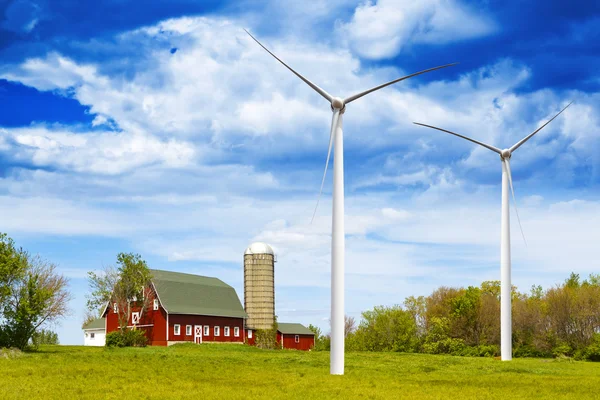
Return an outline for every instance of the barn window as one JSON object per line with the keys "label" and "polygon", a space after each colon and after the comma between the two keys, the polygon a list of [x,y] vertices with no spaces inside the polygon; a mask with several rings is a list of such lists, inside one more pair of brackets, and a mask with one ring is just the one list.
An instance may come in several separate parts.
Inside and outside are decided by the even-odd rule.
{"label": "barn window", "polygon": [[192,327],[191,325],[187,325],[186,328],[186,335],[190,336],[192,333]]}
{"label": "barn window", "polygon": [[180,326],[179,324],[175,324],[174,327],[174,334],[175,336],[179,336],[180,334]]}
{"label": "barn window", "polygon": [[235,337],[239,337],[239,327],[234,327],[234,335]]}
{"label": "barn window", "polygon": [[203,327],[204,331],[203,335],[205,336],[209,336],[209,326],[205,326]]}
{"label": "barn window", "polygon": [[154,299],[153,304],[153,310],[158,310],[159,308],[159,303],[158,299]]}
{"label": "barn window", "polygon": [[220,328],[219,326],[215,326],[214,329],[214,336],[220,336]]}
{"label": "barn window", "polygon": [[224,336],[228,337],[229,335],[230,337],[230,327],[226,326],[225,328],[224,326]]}
{"label": "barn window", "polygon": [[132,312],[132,324],[135,325],[139,323],[139,312]]}
{"label": "barn window", "polygon": [[248,332],[248,338],[251,339],[252,337],[252,330],[249,329]]}
{"label": "barn window", "polygon": [[90,333],[90,339],[94,339],[95,337],[95,333]]}
{"label": "barn window", "polygon": [[113,304],[113,309],[114,313],[117,313],[118,311],[118,306],[116,302],[114,303]]}
{"label": "barn window", "polygon": [[299,343],[300,342],[299,337],[299,335],[295,335],[295,343]]}

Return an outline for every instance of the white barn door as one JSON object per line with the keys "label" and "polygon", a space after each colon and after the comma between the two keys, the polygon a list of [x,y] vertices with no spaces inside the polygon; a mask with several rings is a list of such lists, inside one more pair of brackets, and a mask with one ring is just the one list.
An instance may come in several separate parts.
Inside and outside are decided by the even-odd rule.
{"label": "white barn door", "polygon": [[194,328],[194,342],[197,344],[201,344],[202,342],[202,325],[195,325]]}

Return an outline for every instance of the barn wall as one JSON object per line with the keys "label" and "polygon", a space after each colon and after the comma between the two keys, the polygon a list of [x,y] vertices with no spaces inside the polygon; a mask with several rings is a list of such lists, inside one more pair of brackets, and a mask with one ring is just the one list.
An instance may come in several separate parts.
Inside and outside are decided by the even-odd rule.
{"label": "barn wall", "polygon": [[[253,346],[255,345],[256,333],[256,331],[254,330],[246,329],[245,334],[246,339],[246,343]],[[250,333],[248,332],[251,331],[252,333],[252,337],[249,337]]]}
{"label": "barn wall", "polygon": [[[209,335],[203,338],[203,342],[244,342],[244,333],[243,318],[237,318],[210,316],[189,315],[177,315],[169,314],[169,341],[185,341],[194,342],[193,330],[195,325],[209,326]],[[179,337],[174,335],[174,324],[179,324],[181,328]],[[186,336],[186,325],[192,325],[192,335]],[[214,326],[220,326],[220,336],[214,337]],[[230,326],[230,337],[224,336],[224,326]],[[239,337],[234,337],[234,327],[239,327]]]}
{"label": "barn wall", "polygon": [[295,343],[295,334],[283,334],[283,347],[286,349],[310,350],[314,343],[314,335],[299,335],[299,343]]}
{"label": "barn wall", "polygon": [[[148,308],[144,313],[138,326],[145,331],[147,337],[150,345],[167,345],[166,329],[167,323],[166,324],[167,314],[163,307],[159,304],[159,310],[153,310],[153,302],[155,295],[153,289],[148,289],[146,295],[149,296],[149,304]],[[106,333],[114,332],[119,328],[118,315],[113,311],[112,304],[107,309],[105,314],[107,327]],[[142,307],[132,307],[132,312],[139,312]],[[128,326],[132,326],[131,315],[129,315],[128,322]]]}

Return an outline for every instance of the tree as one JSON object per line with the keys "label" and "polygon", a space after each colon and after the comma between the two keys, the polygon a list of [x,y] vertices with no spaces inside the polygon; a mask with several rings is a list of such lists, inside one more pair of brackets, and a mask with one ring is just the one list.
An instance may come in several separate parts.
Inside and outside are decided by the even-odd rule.
{"label": "tree", "polygon": [[16,249],[13,240],[4,233],[0,233],[0,304],[5,304],[5,299],[11,294],[13,282],[20,279],[24,276],[27,267],[25,252],[21,249]]}
{"label": "tree", "polygon": [[88,272],[88,282],[92,290],[87,300],[88,309],[92,314],[110,305],[117,312],[120,330],[124,332],[127,328],[134,309],[139,313],[139,322],[143,319],[150,304],[149,288],[152,276],[146,263],[139,254],[127,253],[118,253],[117,258],[117,268],[111,266],[105,267],[101,273]]}
{"label": "tree", "polygon": [[425,336],[426,328],[426,313],[427,305],[426,300],[424,296],[415,297],[411,296],[405,299],[404,304],[405,309],[411,314],[415,322],[417,329],[417,333],[419,337]]}
{"label": "tree", "polygon": [[345,318],[344,333],[345,337],[355,332],[356,328],[356,324],[355,319],[354,317],[348,316],[346,314]]}
{"label": "tree", "polygon": [[417,347],[418,341],[416,333],[417,329],[414,319],[410,312],[404,310],[399,306],[388,307],[382,306],[377,306],[371,311],[366,311],[362,313],[362,320],[356,333],[362,342],[362,349],[369,351],[393,351],[406,352],[415,351]]}
{"label": "tree", "polygon": [[36,347],[40,345],[58,345],[59,341],[57,333],[46,329],[42,329],[41,331],[35,332],[31,339],[32,344]]}
{"label": "tree", "polygon": [[13,241],[4,234],[0,234],[0,295],[2,299],[0,310],[0,346],[10,347],[25,348],[37,330],[46,324],[52,323],[67,315],[70,295],[67,289],[68,282],[66,278],[56,272],[56,266],[38,256],[33,256],[21,249],[17,250],[14,246]]}

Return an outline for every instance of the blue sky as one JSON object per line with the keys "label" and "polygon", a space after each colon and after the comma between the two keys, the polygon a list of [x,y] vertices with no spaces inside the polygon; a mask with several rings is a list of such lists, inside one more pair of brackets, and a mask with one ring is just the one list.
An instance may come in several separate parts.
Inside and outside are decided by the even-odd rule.
{"label": "blue sky", "polygon": [[366,2],[335,0],[310,2],[240,1],[124,1],[92,2],[12,0],[0,2],[0,226],[22,246],[58,264],[59,270],[71,279],[72,314],[55,328],[64,344],[82,344],[80,327],[87,289],[85,273],[113,263],[121,250],[140,253],[152,267],[220,277],[243,295],[242,254],[248,245],[257,240],[269,242],[277,251],[276,295],[279,320],[316,324],[328,330],[331,211],[331,173],[314,223],[309,225],[326,156],[330,118],[329,105],[250,40],[241,28],[247,28],[283,59],[327,91],[343,97],[414,71],[452,62],[461,64],[394,85],[349,104],[344,118],[346,177],[346,310],[355,317],[376,305],[394,305],[410,295],[426,295],[439,285],[464,286],[499,278],[500,164],[497,155],[453,137],[411,125],[417,121],[451,129],[500,147],[509,147],[574,100],[569,109],[513,155],[511,166],[528,248],[512,223],[513,281],[522,291],[537,283],[549,288],[574,271],[584,275],[599,271],[597,243],[600,209],[600,5],[588,1],[531,3],[491,1],[385,0]]}

